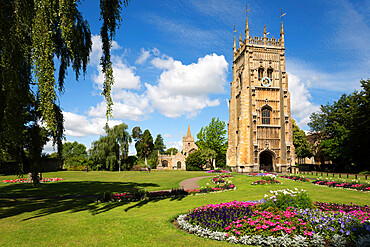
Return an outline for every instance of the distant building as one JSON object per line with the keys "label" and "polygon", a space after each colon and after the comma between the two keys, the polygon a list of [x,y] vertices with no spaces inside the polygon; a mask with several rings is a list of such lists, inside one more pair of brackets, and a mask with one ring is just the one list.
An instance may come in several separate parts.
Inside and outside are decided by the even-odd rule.
{"label": "distant building", "polygon": [[298,167],[299,165],[299,170],[304,171],[310,171],[314,170],[319,171],[327,171],[330,166],[331,168],[332,162],[329,158],[324,155],[320,149],[320,140],[318,135],[314,133],[315,134],[311,134],[307,135],[307,139],[308,141],[311,145],[313,149],[313,156],[311,157],[297,157],[296,159],[296,163]]}
{"label": "distant building", "polygon": [[178,151],[177,155],[172,153],[168,155],[163,155],[158,152],[158,161],[157,170],[186,170],[186,166],[185,161],[188,155],[198,150],[198,146],[195,143],[190,131],[190,124],[188,127],[187,135],[183,137],[183,148],[182,152]]}
{"label": "distant building", "polygon": [[248,19],[246,17],[245,37],[244,42],[240,33],[239,45],[237,49],[234,36],[233,53],[233,80],[231,84],[231,96],[229,104],[228,144],[227,155],[227,164],[235,172],[255,172],[262,170],[273,172],[287,172],[295,170],[295,150],[293,144],[292,123],[290,107],[290,94],[288,90],[288,77],[285,66],[285,45],[283,24],[281,20],[280,39],[268,38],[266,28],[264,28],[263,37],[249,37]]}

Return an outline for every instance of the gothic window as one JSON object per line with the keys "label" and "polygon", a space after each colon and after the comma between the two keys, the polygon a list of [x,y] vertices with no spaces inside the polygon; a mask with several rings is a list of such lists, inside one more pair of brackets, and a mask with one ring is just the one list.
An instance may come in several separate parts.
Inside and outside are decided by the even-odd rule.
{"label": "gothic window", "polygon": [[270,67],[267,71],[267,77],[271,79],[272,81],[273,78],[272,77],[273,69]]}
{"label": "gothic window", "polygon": [[264,68],[262,67],[261,66],[258,70],[258,80],[260,81],[264,76],[263,77]]}
{"label": "gothic window", "polygon": [[177,168],[180,169],[181,169],[181,162],[179,160],[177,163]]}
{"label": "gothic window", "polygon": [[270,124],[271,112],[271,110],[267,108],[263,108],[262,111],[262,124]]}
{"label": "gothic window", "polygon": [[168,161],[167,160],[163,160],[162,163],[163,168],[164,167],[168,167]]}

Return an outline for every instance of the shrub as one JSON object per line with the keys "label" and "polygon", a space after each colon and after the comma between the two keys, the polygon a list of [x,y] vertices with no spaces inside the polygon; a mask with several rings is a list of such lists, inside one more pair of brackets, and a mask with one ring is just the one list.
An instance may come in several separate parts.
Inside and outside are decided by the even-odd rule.
{"label": "shrub", "polygon": [[265,209],[270,207],[274,208],[278,208],[282,210],[284,210],[288,208],[289,207],[306,209],[307,208],[312,208],[313,206],[312,202],[305,190],[299,190],[296,188],[293,190],[287,189],[272,191],[270,191],[270,195],[265,194],[264,199],[267,201],[264,203],[259,205],[260,209]]}

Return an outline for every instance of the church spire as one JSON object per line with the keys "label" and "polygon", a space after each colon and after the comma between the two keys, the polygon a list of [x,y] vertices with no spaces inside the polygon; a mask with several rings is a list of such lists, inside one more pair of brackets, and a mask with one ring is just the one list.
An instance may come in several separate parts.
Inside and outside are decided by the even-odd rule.
{"label": "church spire", "polygon": [[235,37],[234,35],[233,46],[233,52],[237,51],[236,50],[236,44]]}
{"label": "church spire", "polygon": [[264,34],[263,39],[264,44],[266,47],[267,40],[267,36],[266,38],[267,34],[266,29],[266,25],[264,25],[264,31],[263,36]]}
{"label": "church spire", "polygon": [[246,6],[246,14],[245,12],[246,16],[246,20],[245,33],[246,42],[248,43],[249,41],[249,29],[248,18],[247,14],[250,9],[247,8],[247,3]]}
{"label": "church spire", "polygon": [[280,37],[281,46],[283,47],[285,46],[284,33],[283,22],[283,18],[281,18],[287,14],[285,12],[284,14],[281,8],[281,17],[280,15],[281,20],[281,24]]}
{"label": "church spire", "polygon": [[187,135],[186,138],[189,139],[190,138],[191,139],[192,138],[190,130],[190,125],[188,125]]}
{"label": "church spire", "polygon": [[239,48],[241,46],[242,42],[242,37],[240,32],[239,41]]}

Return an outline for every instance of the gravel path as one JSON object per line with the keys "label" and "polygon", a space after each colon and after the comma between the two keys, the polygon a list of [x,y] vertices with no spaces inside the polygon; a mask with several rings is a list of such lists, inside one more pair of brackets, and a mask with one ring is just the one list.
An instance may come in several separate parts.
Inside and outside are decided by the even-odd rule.
{"label": "gravel path", "polygon": [[205,176],[201,177],[197,177],[188,179],[181,181],[179,185],[185,190],[194,189],[198,188],[199,187],[197,183],[200,179],[207,178],[212,178],[212,176]]}

